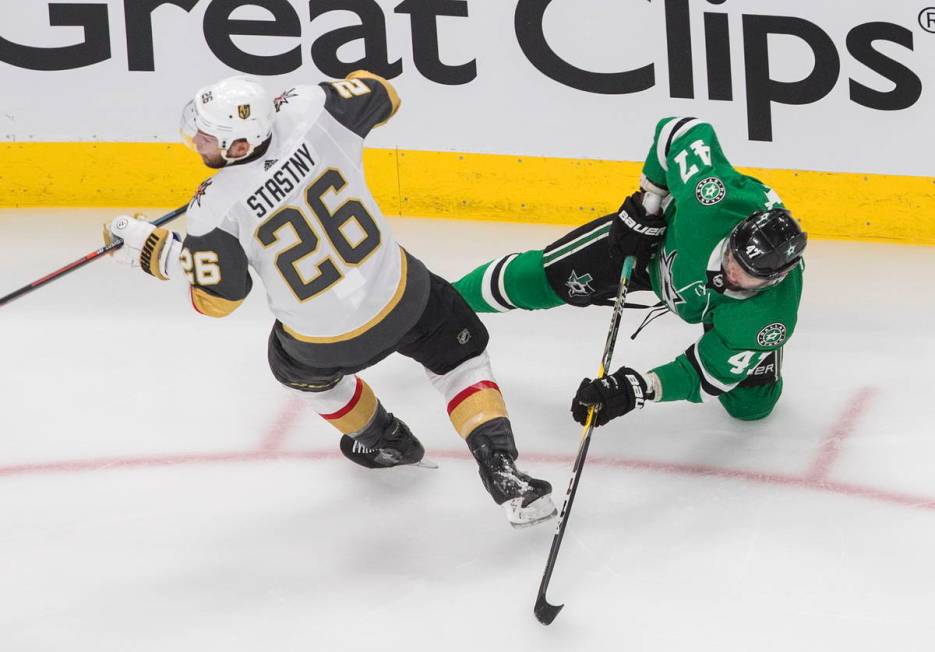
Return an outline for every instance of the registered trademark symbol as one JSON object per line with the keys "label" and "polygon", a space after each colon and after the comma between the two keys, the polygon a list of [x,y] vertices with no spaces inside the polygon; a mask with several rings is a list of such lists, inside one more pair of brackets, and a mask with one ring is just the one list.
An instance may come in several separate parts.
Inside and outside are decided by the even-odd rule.
{"label": "registered trademark symbol", "polygon": [[921,27],[926,31],[930,33],[935,33],[935,7],[927,7],[920,12],[918,20]]}

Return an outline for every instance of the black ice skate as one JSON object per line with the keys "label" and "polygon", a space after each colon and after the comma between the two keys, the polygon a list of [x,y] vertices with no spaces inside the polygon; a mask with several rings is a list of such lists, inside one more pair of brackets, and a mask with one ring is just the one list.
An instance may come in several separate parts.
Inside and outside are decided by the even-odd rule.
{"label": "black ice skate", "polygon": [[485,487],[497,504],[502,506],[511,525],[516,529],[530,526],[553,517],[557,511],[551,499],[551,485],[547,481],[534,478],[518,470],[509,454],[502,451],[482,451],[487,454],[475,455],[478,462],[480,475]]}
{"label": "black ice skate", "polygon": [[340,441],[340,451],[351,461],[368,468],[387,468],[403,465],[414,465],[430,468],[438,468],[434,463],[423,461],[424,448],[405,423],[388,413],[388,423],[377,433],[362,432],[356,439],[343,434]]}

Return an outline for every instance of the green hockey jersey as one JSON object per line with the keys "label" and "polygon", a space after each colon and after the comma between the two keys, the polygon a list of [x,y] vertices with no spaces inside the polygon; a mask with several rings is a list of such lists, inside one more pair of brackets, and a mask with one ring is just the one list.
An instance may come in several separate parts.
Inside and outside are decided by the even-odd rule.
{"label": "green hockey jersey", "polygon": [[[727,393],[754,373],[764,372],[762,364],[789,339],[795,327],[802,286],[802,264],[795,267],[780,284],[751,294],[723,290],[724,281],[721,271],[721,257],[732,227],[756,211],[783,206],[777,194],[758,180],[735,170],[726,159],[712,126],[692,118],[666,118],[657,123],[654,140],[643,169],[643,186],[668,195],[662,206],[668,227],[665,240],[649,267],[653,290],[667,306],[687,322],[704,324],[705,334],[676,360],[653,369],[660,381],[663,401],[687,399],[695,402]],[[769,371],[778,375],[778,354],[769,361],[777,367]]]}
{"label": "green hockey jersey", "polygon": [[[660,381],[656,401],[687,400],[697,402],[720,396],[731,413],[742,418],[758,418],[768,413],[781,391],[780,365],[782,348],[795,328],[802,287],[802,264],[793,268],[779,284],[751,294],[726,290],[721,268],[722,254],[732,228],[754,212],[783,205],[777,194],[763,183],[734,169],[726,159],[712,126],[693,118],[667,118],[658,122],[640,185],[666,197],[662,207],[668,227],[664,242],[647,269],[652,289],[670,310],[687,322],[703,324],[704,335],[675,360],[652,369]],[[545,309],[560,305],[595,305],[615,295],[620,266],[612,263],[607,244],[613,213],[583,225],[544,249],[511,254],[484,263],[453,284],[477,312],[504,312],[514,309]]]}

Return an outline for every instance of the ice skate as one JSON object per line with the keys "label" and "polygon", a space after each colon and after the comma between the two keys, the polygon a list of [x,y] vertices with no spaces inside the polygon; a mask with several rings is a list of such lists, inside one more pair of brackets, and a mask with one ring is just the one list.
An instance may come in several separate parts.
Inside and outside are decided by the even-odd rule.
{"label": "ice skate", "polygon": [[509,522],[515,529],[531,526],[555,516],[557,511],[551,499],[551,485],[547,481],[534,478],[517,469],[514,462],[505,451],[492,451],[478,459],[479,472],[485,487],[497,504],[502,506]]}
{"label": "ice skate", "polygon": [[388,468],[404,465],[413,465],[428,468],[437,468],[436,464],[424,460],[424,448],[405,423],[389,413],[389,422],[374,442],[362,441],[363,437],[356,439],[343,434],[340,441],[341,452],[350,460],[367,468]]}

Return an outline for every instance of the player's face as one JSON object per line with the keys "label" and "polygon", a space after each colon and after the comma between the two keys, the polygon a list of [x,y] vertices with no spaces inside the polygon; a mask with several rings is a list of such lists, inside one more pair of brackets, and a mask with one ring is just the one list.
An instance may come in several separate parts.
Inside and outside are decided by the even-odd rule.
{"label": "player's face", "polygon": [[759,279],[746,273],[734,257],[731,251],[728,249],[723,260],[722,267],[728,289],[749,291],[753,291],[761,289],[772,283],[769,280]]}
{"label": "player's face", "polygon": [[213,136],[198,130],[192,139],[192,144],[206,166],[214,169],[218,169],[223,167],[227,164],[221,153],[217,139]]}

